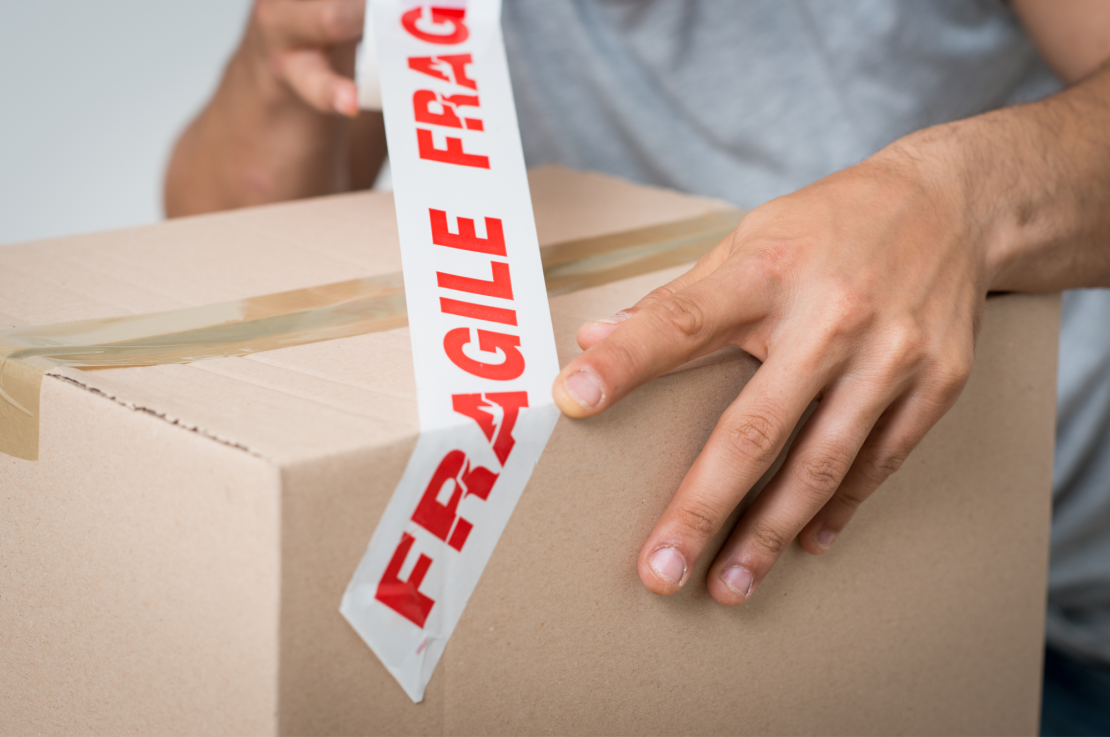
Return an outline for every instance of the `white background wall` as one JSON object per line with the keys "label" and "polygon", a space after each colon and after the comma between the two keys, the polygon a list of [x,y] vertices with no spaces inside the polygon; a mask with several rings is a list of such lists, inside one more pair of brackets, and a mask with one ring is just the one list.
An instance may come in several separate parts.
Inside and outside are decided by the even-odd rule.
{"label": "white background wall", "polygon": [[0,0],[0,244],[153,222],[161,218],[161,174],[173,140],[214,88],[225,62],[235,46],[249,10],[250,0]]}

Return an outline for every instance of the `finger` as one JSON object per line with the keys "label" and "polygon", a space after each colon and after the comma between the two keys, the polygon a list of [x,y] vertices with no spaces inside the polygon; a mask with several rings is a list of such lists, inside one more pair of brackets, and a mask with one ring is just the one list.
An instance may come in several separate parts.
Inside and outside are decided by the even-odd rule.
{"label": "finger", "polygon": [[555,401],[563,412],[572,417],[587,417],[602,411],[642,384],[700,354],[718,348],[741,330],[767,314],[772,296],[766,289],[747,289],[744,283],[733,283],[727,269],[719,269],[711,275],[670,296],[643,307],[619,324],[613,333],[568,364],[556,379],[553,389]]}
{"label": "finger", "polygon": [[722,264],[730,252],[733,235],[731,235],[698,260],[692,268],[672,281],[652,291],[630,308],[621,311],[610,317],[585,323],[579,329],[576,336],[580,347],[585,350],[607,337],[623,322],[630,316],[644,307],[676,294],[713,272]]}
{"label": "finger", "polygon": [[310,47],[319,48],[355,41],[361,37],[364,23],[365,0],[264,0],[256,5],[256,19],[272,48],[283,49]]}
{"label": "finger", "polygon": [[922,394],[908,395],[891,406],[878,421],[840,486],[825,505],[818,511],[800,534],[799,539],[804,549],[813,554],[819,554],[827,551],[863,502],[867,500],[885,480],[895,473],[931,428],[950,407],[958,395],[958,391],[944,392],[932,398]]}
{"label": "finger", "polygon": [[827,394],[799,434],[783,466],[742,517],[710,568],[707,581],[708,592],[720,603],[730,605],[742,603],[752,594],[789,544],[815,515],[822,509],[840,485],[876,422],[898,390],[880,388],[859,390],[862,382],[842,382]]}
{"label": "finger", "polygon": [[673,594],[683,585],[721,526],[744,496],[773,463],[812,399],[821,388],[825,373],[792,356],[784,358],[781,353],[768,359],[721,417],[706,445],[648,538],[640,554],[638,567],[641,580],[648,589],[659,594]]}
{"label": "finger", "polygon": [[357,88],[353,81],[336,73],[332,68],[328,59],[322,51],[305,49],[288,52],[280,57],[280,72],[294,91],[310,106],[323,113],[337,113],[354,118],[358,113],[358,103]]}
{"label": "finger", "polygon": [[906,419],[903,407],[900,418],[898,412],[883,417],[873,430],[873,434],[865,443],[839,488],[806,525],[798,537],[802,547],[812,554],[820,554],[828,550],[862,503],[868,499],[888,477],[896,471],[920,439],[913,430],[917,421]]}
{"label": "finger", "polygon": [[586,350],[605,339],[615,331],[619,325],[628,319],[633,314],[631,308],[617,312],[612,316],[584,323],[577,329],[576,339],[580,348]]}

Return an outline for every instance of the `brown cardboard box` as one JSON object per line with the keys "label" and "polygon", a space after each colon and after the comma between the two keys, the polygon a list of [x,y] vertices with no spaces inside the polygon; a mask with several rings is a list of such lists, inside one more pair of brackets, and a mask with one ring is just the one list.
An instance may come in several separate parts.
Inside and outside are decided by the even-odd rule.
{"label": "brown cardboard box", "polygon": [[[1052,297],[1008,296],[989,300],[973,378],[959,401],[892,480],[865,506],[830,554],[817,558],[791,548],[750,603],[734,610],[716,605],[703,590],[705,562],[686,590],[671,598],[654,597],[639,585],[635,565],[639,547],[723,409],[758,367],[752,358],[727,350],[640,389],[610,413],[584,422],[562,419],[419,705],[413,705],[337,611],[342,594],[403,469],[418,432],[407,330],[402,329],[258,354],[179,365],[91,372],[61,369],[42,383],[40,459],[34,463],[0,455],[0,733],[495,734],[1034,734],[1037,721],[1049,515],[1058,301]],[[355,194],[0,249],[0,329],[199,305],[400,270],[392,205],[388,194]],[[532,175],[541,244],[698,216],[718,203],[598,177],[545,168]],[[562,360],[574,356],[576,325],[622,308],[681,268],[555,298],[551,306]]]}

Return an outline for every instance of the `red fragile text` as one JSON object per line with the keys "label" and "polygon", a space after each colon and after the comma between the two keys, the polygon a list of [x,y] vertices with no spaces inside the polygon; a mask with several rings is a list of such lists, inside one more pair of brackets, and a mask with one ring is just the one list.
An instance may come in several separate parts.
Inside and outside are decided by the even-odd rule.
{"label": "red fragile text", "polygon": [[[485,216],[485,238],[478,236],[474,220],[457,216],[457,232],[451,232],[446,211],[430,208],[428,212],[432,245],[465,251],[489,268],[489,280],[436,271],[437,286],[456,297],[440,296],[440,312],[472,321],[517,326],[517,315],[512,306],[514,297],[502,220]],[[473,463],[465,451],[456,449],[443,455],[410,519],[456,551],[461,553],[474,525],[459,514],[458,507],[464,498],[473,497],[486,502],[500,473]],[[458,368],[480,378],[497,382],[519,378],[526,369],[518,335],[461,325],[448,330],[442,343],[446,355]],[[503,469],[515,443],[512,433],[521,409],[528,406],[527,391],[451,395],[452,410],[475,421],[491,446]],[[377,599],[422,628],[435,601],[418,590],[433,560],[422,552],[407,579],[401,579],[401,570],[416,538],[404,533],[375,591]],[[502,360],[486,362],[466,355],[463,348],[472,342],[472,329],[477,334],[477,349]],[[479,295],[500,301],[504,306],[481,304],[456,298],[465,294]]]}
{"label": "red fragile text", "polygon": [[[377,586],[374,598],[422,629],[437,602],[419,589],[435,561],[462,554],[491,510],[487,507],[516,443],[514,436],[521,410],[529,406],[527,391],[510,391],[506,383],[523,377],[526,366],[504,222],[483,212],[458,212],[426,201],[418,212],[427,206],[427,264],[452,264],[432,268],[418,277],[427,285],[434,269],[438,312],[445,370],[464,372],[469,394],[444,389],[436,407],[449,417],[457,417],[466,429],[447,445],[450,451],[427,459],[430,477],[418,499]],[[479,91],[481,78],[465,48],[457,48],[471,37],[463,10],[419,7],[404,11],[400,23],[409,35],[430,46],[425,55],[407,57],[407,77],[411,92],[419,159],[467,169],[453,171],[448,179],[478,186],[480,192],[489,184],[490,157],[478,152],[481,144],[494,145],[483,119]],[[475,434],[469,421],[476,423],[482,435]],[[429,176],[445,174],[437,167]],[[496,108],[487,108],[487,115],[494,116]]]}
{"label": "red fragile text", "polygon": [[[446,296],[440,296],[440,312],[478,321],[475,327],[458,327],[446,333],[443,343],[446,354],[455,365],[469,374],[488,380],[507,381],[521,377],[525,368],[525,360],[519,348],[521,340],[517,335],[479,327],[483,322],[517,327],[517,312],[512,308],[513,294],[509,264],[495,257],[506,257],[506,247],[501,219],[485,217],[486,238],[478,237],[473,219],[458,217],[458,234],[450,232],[445,211],[430,208],[429,213],[432,240],[435,245],[471,252],[487,266],[492,277],[488,280],[437,272],[437,284],[441,289],[495,298],[501,305],[482,304]],[[463,347],[475,342],[472,332],[476,333],[478,351],[501,358],[498,362],[488,362],[468,356]]]}
{"label": "red fragile text", "polygon": [[[421,159],[452,165],[486,169],[491,168],[488,156],[465,151],[462,137],[450,134],[461,130],[481,132],[485,130],[481,114],[477,82],[467,73],[467,66],[473,62],[470,53],[457,53],[408,57],[408,68],[418,74],[438,81],[439,90],[417,89],[412,97],[419,155]],[[402,15],[402,26],[413,37],[437,47],[457,46],[469,39],[469,30],[465,22],[465,10],[418,6]],[[437,135],[443,135],[443,146],[437,146]]]}
{"label": "red fragile text", "polygon": [[[457,512],[461,500],[472,495],[486,502],[499,474],[483,466],[474,465],[463,450],[451,450],[443,457],[426,488],[412,516],[411,520],[460,553],[474,526]],[[435,601],[418,589],[433,562],[428,555],[421,553],[407,579],[401,579],[401,570],[416,539],[406,531],[402,537],[378,584],[375,598],[422,629]],[[526,391],[477,394],[457,394],[452,396],[454,410],[472,419],[478,424],[502,465],[506,462],[515,444],[512,433],[521,408],[528,407]]]}
{"label": "red fragile text", "polygon": [[[470,321],[517,326],[517,313],[512,307],[514,297],[502,220],[485,216],[485,238],[478,236],[474,220],[457,216],[457,232],[451,232],[446,211],[429,208],[429,224],[433,245],[468,252],[488,270],[489,280],[436,271],[437,287],[455,296],[440,296],[440,312]],[[473,463],[463,450],[453,449],[442,457],[410,519],[456,551],[461,552],[474,526],[457,512],[461,501],[470,496],[486,502],[500,473]],[[520,377],[526,369],[518,335],[478,327],[460,326],[447,330],[442,344],[447,357],[461,370],[486,380],[507,381]],[[527,391],[451,395],[453,410],[477,422],[503,469],[515,443],[512,433],[521,409],[528,406]],[[407,579],[400,579],[401,570],[415,539],[405,532],[381,578],[375,598],[422,628],[435,601],[418,590],[433,560],[422,552]],[[478,351],[501,358],[500,362],[480,360],[467,355],[464,348],[473,342],[472,330],[476,334]],[[465,294],[479,295],[499,301],[505,306],[482,304],[456,298]]]}

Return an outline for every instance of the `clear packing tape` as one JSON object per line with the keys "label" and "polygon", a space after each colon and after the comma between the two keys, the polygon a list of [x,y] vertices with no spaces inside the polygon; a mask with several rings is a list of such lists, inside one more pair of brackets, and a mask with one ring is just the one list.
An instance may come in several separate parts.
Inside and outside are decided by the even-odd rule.
{"label": "clear packing tape", "polygon": [[[39,440],[39,398],[43,376],[59,366],[90,370],[188,363],[211,358],[232,357],[397,328],[408,324],[402,276],[400,272],[209,305],[157,313],[78,321],[0,331],[0,453],[27,460],[37,460]],[[734,229],[745,213],[737,210],[718,210],[690,219],[609,235],[554,244],[541,249],[547,292],[552,297],[692,262],[704,255]]]}

